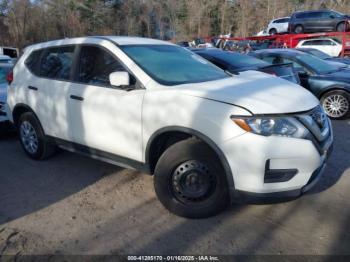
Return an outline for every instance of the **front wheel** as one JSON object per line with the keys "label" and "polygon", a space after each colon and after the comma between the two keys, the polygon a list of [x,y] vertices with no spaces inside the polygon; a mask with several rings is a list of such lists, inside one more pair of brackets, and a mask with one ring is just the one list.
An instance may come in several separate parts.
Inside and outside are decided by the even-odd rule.
{"label": "front wheel", "polygon": [[269,35],[276,35],[277,34],[277,30],[273,28],[269,30]]}
{"label": "front wheel", "polygon": [[197,139],[191,138],[177,143],[169,147],[160,158],[157,164],[155,171],[154,183],[156,194],[163,205],[170,211],[180,216],[191,218],[203,218],[215,215],[224,209],[229,204],[229,196],[225,173],[216,154],[204,143]]}
{"label": "front wheel", "polygon": [[341,119],[348,118],[350,115],[350,95],[346,91],[338,90],[334,90],[336,91],[331,91],[327,93],[321,98],[321,102],[324,109],[328,116],[332,118],[333,119]]}

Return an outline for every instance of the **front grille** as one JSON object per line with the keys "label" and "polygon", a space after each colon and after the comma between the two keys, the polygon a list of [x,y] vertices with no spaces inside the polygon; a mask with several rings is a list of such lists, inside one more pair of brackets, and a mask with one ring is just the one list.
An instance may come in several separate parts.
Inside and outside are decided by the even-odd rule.
{"label": "front grille", "polygon": [[0,103],[0,112],[5,112],[5,103],[1,102]]}
{"label": "front grille", "polygon": [[321,155],[323,155],[327,149],[328,149],[332,133],[330,121],[325,113],[320,106],[319,106],[314,109],[304,114],[298,116],[299,121],[311,132],[306,138],[312,141],[318,150]]}

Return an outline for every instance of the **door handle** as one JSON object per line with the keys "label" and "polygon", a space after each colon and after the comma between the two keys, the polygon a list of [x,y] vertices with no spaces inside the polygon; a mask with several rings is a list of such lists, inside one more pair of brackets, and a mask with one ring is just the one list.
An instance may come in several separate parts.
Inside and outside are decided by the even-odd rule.
{"label": "door handle", "polygon": [[70,98],[74,100],[83,101],[84,99],[85,98],[74,95],[71,95]]}
{"label": "door handle", "polygon": [[36,91],[38,91],[38,88],[33,86],[28,86],[28,89]]}

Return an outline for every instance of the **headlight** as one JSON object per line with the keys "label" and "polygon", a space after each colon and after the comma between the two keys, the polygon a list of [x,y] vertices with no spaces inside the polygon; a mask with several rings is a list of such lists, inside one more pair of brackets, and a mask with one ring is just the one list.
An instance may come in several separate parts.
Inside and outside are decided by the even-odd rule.
{"label": "headlight", "polygon": [[265,136],[270,136],[272,135],[299,138],[303,138],[306,137],[309,131],[302,125],[299,121],[292,117],[258,117],[240,118],[230,117],[234,122],[243,129],[248,132]]}

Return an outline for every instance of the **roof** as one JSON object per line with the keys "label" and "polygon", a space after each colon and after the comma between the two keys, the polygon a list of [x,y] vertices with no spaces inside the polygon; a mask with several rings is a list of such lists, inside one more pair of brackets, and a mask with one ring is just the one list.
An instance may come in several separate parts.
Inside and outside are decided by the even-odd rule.
{"label": "roof", "polygon": [[11,57],[10,57],[6,55],[0,55],[0,60],[11,60]]}
{"label": "roof", "polygon": [[296,55],[300,54],[304,54],[304,52],[293,49],[290,49],[286,48],[287,49],[282,48],[280,49],[266,49],[254,51],[253,53],[260,54],[285,54],[293,56]]}
{"label": "roof", "polygon": [[281,19],[290,19],[290,17],[288,16],[286,17],[284,17],[276,18],[270,21],[275,21]]}
{"label": "roof", "polygon": [[172,43],[160,40],[148,38],[139,37],[117,36],[87,36],[89,37],[70,38],[62,39],[35,44],[27,47],[34,47],[39,45],[42,47],[57,46],[62,45],[75,44],[79,44],[83,43],[88,39],[104,39],[108,41],[112,41],[118,45],[174,45]]}
{"label": "roof", "polygon": [[317,40],[335,40],[333,38],[329,37],[316,37],[318,38],[304,39],[300,40],[300,42],[310,41]]}
{"label": "roof", "polygon": [[162,44],[162,45],[166,44],[173,45],[173,44],[168,42],[156,39],[146,38],[140,37],[136,37],[118,36],[102,36],[101,38],[109,39],[110,40],[118,44],[119,45],[138,45],[142,44],[149,45],[153,45]]}
{"label": "roof", "polygon": [[332,9],[321,9],[317,10],[310,10],[298,11],[294,12],[294,14],[309,13],[320,12],[324,12],[335,11]]}

